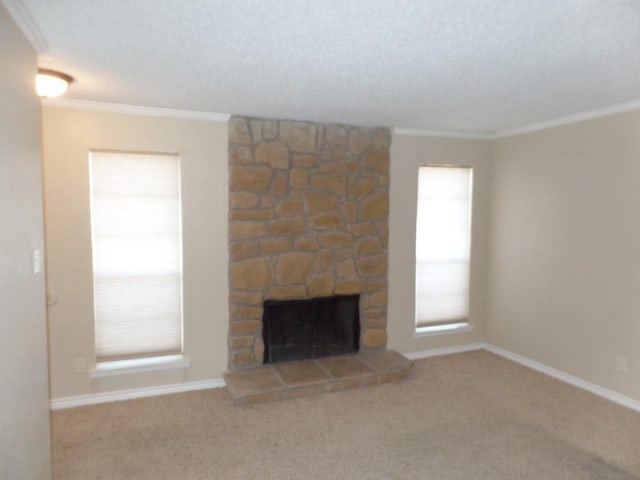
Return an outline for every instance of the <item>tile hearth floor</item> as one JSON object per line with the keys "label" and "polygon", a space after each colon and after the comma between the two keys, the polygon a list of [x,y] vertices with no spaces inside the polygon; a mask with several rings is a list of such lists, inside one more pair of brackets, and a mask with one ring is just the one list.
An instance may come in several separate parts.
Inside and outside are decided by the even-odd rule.
{"label": "tile hearth floor", "polygon": [[254,368],[229,372],[224,375],[227,390],[235,406],[241,406],[274,401],[368,386],[400,380],[408,376],[413,362],[396,352],[391,350],[371,352],[363,352],[355,354],[265,365]]}

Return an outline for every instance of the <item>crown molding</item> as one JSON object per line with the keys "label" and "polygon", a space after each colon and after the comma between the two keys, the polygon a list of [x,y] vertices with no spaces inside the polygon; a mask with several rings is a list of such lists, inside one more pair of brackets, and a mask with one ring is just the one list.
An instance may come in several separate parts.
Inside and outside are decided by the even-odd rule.
{"label": "crown molding", "polygon": [[640,109],[640,99],[637,99],[597,109],[591,110],[579,113],[556,118],[545,121],[534,123],[511,129],[507,129],[495,132],[492,136],[493,139],[498,139],[546,129],[580,122],[599,118],[611,115]]}
{"label": "crown molding", "polygon": [[[491,133],[477,133],[422,129],[402,128],[392,128],[393,135],[439,137],[444,138],[478,140],[492,140],[504,138],[593,119],[640,109],[640,99],[638,99],[606,107],[530,124],[515,128],[502,130]],[[82,100],[66,98],[47,99],[43,98],[41,102],[43,106],[99,111],[137,115],[163,117],[210,121],[227,122],[231,115],[229,114],[144,106]],[[10,0],[1,0],[3,3]]]}
{"label": "crown molding", "polygon": [[72,99],[70,98],[59,98],[51,99],[43,98],[41,101],[42,106],[50,108],[69,108],[73,109],[97,111],[135,115],[186,119],[223,122],[227,122],[231,118],[229,114],[174,109],[170,108],[142,106],[123,104]]}
{"label": "crown molding", "polygon": [[44,54],[49,48],[48,43],[25,6],[24,5],[21,0],[0,0],[3,5],[19,28],[23,33],[34,48],[38,54]]}
{"label": "crown molding", "polygon": [[640,99],[633,100],[597,109],[587,111],[529,124],[517,128],[500,130],[489,133],[476,133],[420,129],[402,128],[394,128],[393,133],[397,135],[438,137],[461,139],[469,139],[494,140],[561,126],[599,118],[611,115],[640,109]]}
{"label": "crown molding", "polygon": [[420,129],[408,128],[397,128],[393,127],[393,134],[397,135],[416,136],[422,136],[437,137],[459,139],[463,139],[486,140],[494,138],[493,134],[489,133],[478,133],[462,132],[439,130]]}

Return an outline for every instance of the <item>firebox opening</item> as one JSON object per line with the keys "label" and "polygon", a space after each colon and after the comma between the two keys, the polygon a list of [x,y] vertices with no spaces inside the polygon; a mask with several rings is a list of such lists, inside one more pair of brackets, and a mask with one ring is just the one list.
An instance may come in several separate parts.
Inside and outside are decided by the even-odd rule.
{"label": "firebox opening", "polygon": [[347,295],[297,300],[265,300],[263,307],[263,320],[264,364],[286,361],[300,360],[358,352],[360,332],[359,309],[359,295]]}

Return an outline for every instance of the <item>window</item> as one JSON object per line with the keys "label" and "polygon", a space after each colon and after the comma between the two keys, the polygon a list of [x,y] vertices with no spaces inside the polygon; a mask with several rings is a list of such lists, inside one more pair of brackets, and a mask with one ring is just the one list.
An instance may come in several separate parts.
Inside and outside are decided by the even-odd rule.
{"label": "window", "polygon": [[462,167],[426,166],[419,169],[416,238],[416,328],[429,327],[436,330],[440,327],[464,324],[468,322],[469,268],[470,258],[472,177],[472,168]]}
{"label": "window", "polygon": [[91,152],[89,158],[95,328],[95,348],[98,362],[169,355],[182,354],[182,254],[180,186],[180,163],[178,155],[99,152]]}

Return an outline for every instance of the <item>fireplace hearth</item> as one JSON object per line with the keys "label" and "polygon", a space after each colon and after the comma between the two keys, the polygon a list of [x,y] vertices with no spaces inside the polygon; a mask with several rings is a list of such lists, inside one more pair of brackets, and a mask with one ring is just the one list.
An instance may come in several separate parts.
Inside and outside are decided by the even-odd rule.
{"label": "fireplace hearth", "polygon": [[275,363],[252,368],[226,372],[224,376],[228,392],[235,406],[244,406],[320,394],[360,388],[402,380],[410,374],[412,362],[396,352],[389,350],[377,350],[375,351],[363,351],[356,354],[325,357],[308,360]]}
{"label": "fireplace hearth", "polygon": [[360,332],[359,319],[359,295],[341,295],[343,296],[322,297],[299,300],[268,300],[264,302],[263,315],[264,364],[286,361],[310,359],[358,352]]}

